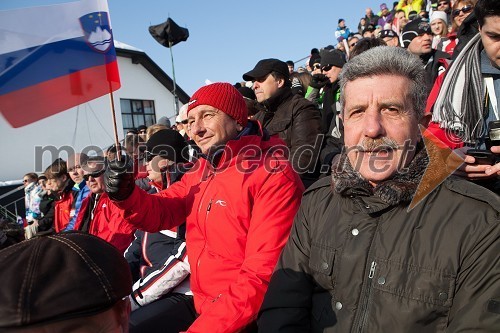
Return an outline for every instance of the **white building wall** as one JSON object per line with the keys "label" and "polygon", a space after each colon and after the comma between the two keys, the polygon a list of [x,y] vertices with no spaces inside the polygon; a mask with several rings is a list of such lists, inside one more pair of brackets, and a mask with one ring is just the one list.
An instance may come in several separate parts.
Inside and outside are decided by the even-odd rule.
{"label": "white building wall", "polygon": [[[42,120],[20,128],[12,128],[0,115],[0,182],[22,179],[24,174],[35,171],[40,174],[57,157],[67,160],[67,153],[63,152],[60,156],[55,156],[46,150],[43,154],[39,154],[43,147],[53,147],[57,150],[66,147],[77,152],[88,151],[92,146],[103,148],[113,143],[114,138],[109,94]],[[120,98],[148,100],[153,100],[155,105],[156,119],[166,115],[173,121],[175,116],[173,95],[140,64],[132,64],[131,59],[123,57],[118,57],[118,61],[122,87],[114,93],[115,106],[119,139],[123,139],[122,123],[120,105]]]}

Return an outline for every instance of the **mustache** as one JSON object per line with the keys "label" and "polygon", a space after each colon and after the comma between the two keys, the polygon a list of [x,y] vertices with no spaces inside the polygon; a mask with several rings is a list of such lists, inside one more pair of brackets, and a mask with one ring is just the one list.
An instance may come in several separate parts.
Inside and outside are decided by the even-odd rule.
{"label": "mustache", "polygon": [[359,150],[363,152],[370,151],[387,151],[394,150],[398,149],[399,146],[397,142],[387,137],[381,137],[383,138],[374,139],[366,138],[362,140],[361,146]]}

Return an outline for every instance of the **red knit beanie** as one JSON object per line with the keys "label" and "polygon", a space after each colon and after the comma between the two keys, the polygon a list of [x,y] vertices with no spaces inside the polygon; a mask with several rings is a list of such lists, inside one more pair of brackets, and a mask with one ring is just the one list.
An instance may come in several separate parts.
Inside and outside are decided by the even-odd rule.
{"label": "red knit beanie", "polygon": [[188,114],[194,108],[200,105],[208,105],[220,110],[236,120],[241,126],[246,126],[248,119],[248,111],[243,97],[240,92],[229,83],[214,83],[203,87],[197,90],[191,98],[188,104]]}

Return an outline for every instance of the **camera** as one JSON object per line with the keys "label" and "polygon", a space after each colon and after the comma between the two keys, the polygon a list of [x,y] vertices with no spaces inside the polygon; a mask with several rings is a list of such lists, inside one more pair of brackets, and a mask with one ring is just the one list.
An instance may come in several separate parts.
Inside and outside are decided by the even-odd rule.
{"label": "camera", "polygon": [[500,120],[495,121],[490,121],[488,124],[488,136],[484,140],[487,150],[477,149],[469,149],[466,154],[472,156],[476,159],[476,164],[486,164],[491,165],[495,164],[500,161],[500,156],[496,155],[489,150],[493,146],[500,146]]}
{"label": "camera", "polygon": [[497,121],[490,121],[488,125],[489,133],[488,137],[486,140],[486,145],[489,150],[492,146],[500,146],[500,120],[495,120]]}

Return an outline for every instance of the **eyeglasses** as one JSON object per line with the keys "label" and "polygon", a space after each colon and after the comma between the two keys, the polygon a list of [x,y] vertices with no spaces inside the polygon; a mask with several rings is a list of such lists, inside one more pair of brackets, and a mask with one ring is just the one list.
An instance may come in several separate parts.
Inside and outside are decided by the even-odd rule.
{"label": "eyeglasses", "polygon": [[459,13],[462,12],[464,14],[470,13],[474,8],[473,6],[467,5],[460,9],[456,9],[452,11],[453,16],[457,16],[461,14]]}
{"label": "eyeglasses", "polygon": [[84,181],[88,181],[90,177],[94,178],[94,179],[104,174],[105,170],[104,167],[102,170],[96,171],[92,173],[86,174],[82,177],[86,180]]}
{"label": "eyeglasses", "polygon": [[333,66],[334,65],[326,65],[321,68],[321,69],[323,72],[327,72],[331,70]]}

